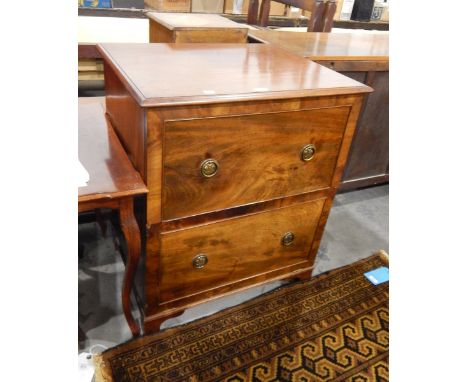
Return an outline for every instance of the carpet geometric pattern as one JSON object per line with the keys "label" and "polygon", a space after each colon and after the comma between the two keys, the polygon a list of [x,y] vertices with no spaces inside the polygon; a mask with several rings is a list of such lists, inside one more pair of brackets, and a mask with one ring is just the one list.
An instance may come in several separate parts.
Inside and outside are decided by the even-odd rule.
{"label": "carpet geometric pattern", "polygon": [[362,273],[388,264],[388,258],[385,253],[378,253],[368,258],[347,266],[316,276],[311,281],[289,285],[234,307],[188,324],[136,339],[96,356],[96,382],[147,382],[151,381],[172,382],[188,381],[193,382],[223,381],[230,382],[313,382],[318,381],[385,382],[389,380],[388,361],[389,334],[388,283],[373,286]]}

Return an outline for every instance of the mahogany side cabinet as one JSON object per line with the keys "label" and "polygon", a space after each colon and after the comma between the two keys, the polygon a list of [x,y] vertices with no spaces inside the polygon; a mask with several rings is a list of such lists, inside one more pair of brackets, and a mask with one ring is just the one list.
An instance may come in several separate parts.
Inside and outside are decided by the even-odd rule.
{"label": "mahogany side cabinet", "polygon": [[278,279],[309,279],[324,228],[345,164],[364,96],[373,89],[324,67],[275,47],[261,44],[183,44],[104,44],[97,46],[104,60],[107,114],[131,160],[148,187],[144,223],[146,230],[142,269],[136,288],[140,301],[145,333],[157,331],[164,320],[182,313],[187,308],[214,298]]}

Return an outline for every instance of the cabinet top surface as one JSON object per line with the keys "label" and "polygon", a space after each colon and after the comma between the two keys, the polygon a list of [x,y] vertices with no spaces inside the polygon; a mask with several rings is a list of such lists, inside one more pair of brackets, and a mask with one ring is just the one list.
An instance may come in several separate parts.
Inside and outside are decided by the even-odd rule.
{"label": "cabinet top surface", "polygon": [[147,12],[146,15],[149,19],[153,20],[171,30],[178,29],[199,29],[220,28],[249,29],[247,25],[238,23],[216,14],[205,14],[183,13],[171,13]]}
{"label": "cabinet top surface", "polygon": [[79,160],[89,174],[89,180],[86,186],[78,188],[79,202],[106,200],[131,195],[147,193],[146,187],[137,171],[133,167],[110,124],[105,120],[104,97],[90,97],[88,98],[79,98],[78,109],[78,132]]}
{"label": "cabinet top surface", "polygon": [[388,34],[378,33],[330,33],[275,31],[270,30],[250,30],[248,35],[259,41],[277,46],[303,57],[314,60],[359,60],[388,61],[389,57],[389,43]]}
{"label": "cabinet top surface", "polygon": [[106,43],[98,46],[104,60],[108,62],[130,92],[141,106],[160,106],[272,99],[364,93],[372,91],[369,87],[320,65],[267,44],[120,44]]}

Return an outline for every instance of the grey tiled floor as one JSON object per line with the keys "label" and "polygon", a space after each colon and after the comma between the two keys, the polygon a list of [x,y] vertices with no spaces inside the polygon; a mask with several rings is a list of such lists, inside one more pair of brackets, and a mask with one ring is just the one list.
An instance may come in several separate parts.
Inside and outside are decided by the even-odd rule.
{"label": "grey tiled floor", "polygon": [[[111,236],[103,237],[98,226],[92,223],[79,226],[79,241],[84,244],[84,258],[79,261],[79,322],[87,337],[81,351],[89,351],[92,346],[98,344],[111,347],[132,338],[121,309],[120,294],[124,266],[115,250]],[[313,275],[348,264],[369,256],[380,248],[388,252],[388,227],[389,187],[386,185],[340,194],[336,196],[318,254]],[[181,324],[216,312],[220,310],[240,303],[280,286],[284,282],[273,282],[266,285],[254,288],[209,302],[187,310],[184,314],[163,323],[162,329]]]}

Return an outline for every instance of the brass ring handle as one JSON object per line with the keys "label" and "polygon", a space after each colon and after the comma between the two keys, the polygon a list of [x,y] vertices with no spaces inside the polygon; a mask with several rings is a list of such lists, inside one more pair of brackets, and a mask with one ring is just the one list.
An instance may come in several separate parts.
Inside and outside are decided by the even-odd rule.
{"label": "brass ring handle", "polygon": [[295,238],[295,237],[294,233],[289,231],[284,234],[281,241],[283,246],[288,246],[292,244]]}
{"label": "brass ring handle", "polygon": [[301,151],[301,160],[305,161],[309,161],[312,159],[316,152],[316,148],[314,144],[308,144],[304,146]]}
{"label": "brass ring handle", "polygon": [[199,269],[203,268],[207,263],[208,261],[208,257],[204,254],[200,254],[196,256],[195,256],[192,261],[192,264],[194,268]]}
{"label": "brass ring handle", "polygon": [[203,176],[208,178],[214,176],[218,172],[219,166],[218,162],[215,160],[210,158],[203,161],[200,166],[200,171],[202,175]]}

